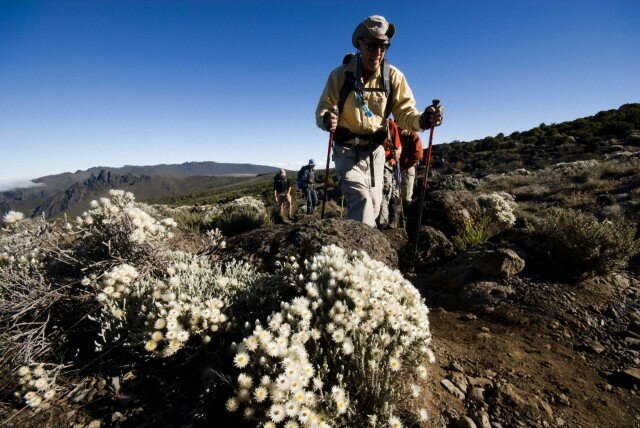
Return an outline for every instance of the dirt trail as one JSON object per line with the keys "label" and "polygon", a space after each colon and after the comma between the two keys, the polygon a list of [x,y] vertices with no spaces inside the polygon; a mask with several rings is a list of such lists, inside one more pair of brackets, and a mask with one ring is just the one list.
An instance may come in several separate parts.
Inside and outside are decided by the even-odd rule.
{"label": "dirt trail", "polygon": [[428,279],[417,277],[414,282],[427,296],[427,305],[432,309],[430,320],[437,360],[430,383],[433,394],[429,399],[432,426],[477,427],[629,427],[640,426],[640,399],[638,395],[639,379],[632,376],[640,365],[638,334],[640,283],[635,273],[591,280],[574,286],[518,280],[512,285],[518,292],[494,307],[461,308],[445,293],[428,289]]}

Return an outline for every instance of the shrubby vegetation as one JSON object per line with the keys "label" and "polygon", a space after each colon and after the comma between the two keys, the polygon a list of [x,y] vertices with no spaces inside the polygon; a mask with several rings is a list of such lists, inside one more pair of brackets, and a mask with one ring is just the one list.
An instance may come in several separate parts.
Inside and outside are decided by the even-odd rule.
{"label": "shrubby vegetation", "polygon": [[208,212],[209,227],[221,230],[224,235],[231,236],[268,225],[270,218],[263,203],[257,199],[250,196],[246,196],[223,205],[219,211]]}
{"label": "shrubby vegetation", "polygon": [[[67,411],[99,393],[103,400],[83,407],[83,412],[103,413],[102,406],[122,422],[135,423],[202,421],[226,408],[231,412],[242,406],[241,412],[229,413],[227,425],[246,421],[252,427],[259,420],[282,427],[286,418],[306,427],[325,420],[332,426],[353,426],[375,421],[381,426],[408,424],[428,417],[418,400],[429,361],[433,360],[426,306],[415,288],[396,272],[360,253],[348,255],[338,247],[326,247],[311,261],[288,260],[274,276],[262,275],[247,263],[220,261],[217,251],[226,245],[223,234],[214,229],[205,235],[206,244],[197,254],[172,249],[176,224],[172,218],[159,219],[148,213],[158,212],[134,201],[133,195],[113,190],[108,197],[92,203],[91,209],[70,223],[23,220],[14,214],[5,217],[0,252],[1,366],[4,380],[0,387],[3,397],[15,392],[15,399],[29,408],[21,413],[28,418],[38,412],[50,423],[66,422]],[[142,413],[104,395],[104,385],[112,379],[121,379],[123,389],[134,389],[140,400],[147,400]],[[165,414],[167,408],[175,409],[172,415]]]}
{"label": "shrubby vegetation", "polygon": [[505,172],[524,167],[535,170],[545,168],[552,162],[571,162],[577,160],[586,160],[615,151],[619,151],[622,146],[631,146],[640,147],[640,104],[625,104],[618,109],[603,111],[593,116],[551,125],[544,124],[527,131],[513,133],[507,136],[501,133],[495,136],[489,136],[482,139],[466,142],[455,141],[448,144],[434,145],[434,168],[446,174],[458,172],[474,173],[482,171],[493,172]]}
{"label": "shrubby vegetation", "polygon": [[517,207],[514,197],[506,192],[493,192],[489,194],[480,194],[475,197],[481,209],[481,215],[477,218],[469,218],[465,220],[464,229],[461,233],[453,237],[453,243],[459,250],[464,250],[471,246],[485,242],[490,238],[514,226],[516,219],[514,212]]}
{"label": "shrubby vegetation", "polygon": [[640,241],[634,239],[636,232],[636,227],[622,220],[613,221],[609,220],[600,221],[592,215],[571,209],[551,208],[546,216],[542,221],[538,232],[548,259],[548,263],[564,276],[573,278],[596,274],[604,274],[625,266],[628,260],[640,251]]}

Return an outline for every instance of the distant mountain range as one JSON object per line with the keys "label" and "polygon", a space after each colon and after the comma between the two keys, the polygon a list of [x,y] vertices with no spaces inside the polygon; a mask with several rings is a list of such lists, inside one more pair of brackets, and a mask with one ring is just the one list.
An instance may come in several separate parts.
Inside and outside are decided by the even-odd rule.
{"label": "distant mountain range", "polygon": [[0,192],[0,214],[14,209],[22,212],[29,216],[38,216],[44,214],[47,218],[62,214],[77,215],[86,210],[90,201],[107,194],[110,189],[121,189],[133,192],[138,200],[155,199],[172,195],[207,190],[261,174],[269,174],[277,172],[279,168],[262,165],[222,163],[214,162],[188,162],[181,164],[166,164],[147,166],[125,166],[117,168],[103,167],[96,167],[86,170],[41,177],[32,181],[40,185]]}

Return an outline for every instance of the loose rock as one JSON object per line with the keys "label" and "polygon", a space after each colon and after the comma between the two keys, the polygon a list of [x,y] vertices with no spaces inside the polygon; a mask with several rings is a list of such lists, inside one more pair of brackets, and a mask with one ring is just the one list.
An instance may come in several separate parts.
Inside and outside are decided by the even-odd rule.
{"label": "loose rock", "polygon": [[465,399],[465,394],[449,380],[447,379],[442,379],[441,382],[442,386],[451,394],[458,398],[458,399],[463,400]]}

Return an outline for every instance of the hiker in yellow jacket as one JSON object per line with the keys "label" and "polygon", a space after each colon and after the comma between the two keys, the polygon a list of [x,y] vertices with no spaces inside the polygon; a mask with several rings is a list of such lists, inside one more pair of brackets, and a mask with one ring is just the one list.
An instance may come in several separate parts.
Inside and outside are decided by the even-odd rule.
{"label": "hiker in yellow jacket", "polygon": [[348,209],[347,218],[375,227],[375,220],[379,214],[382,197],[384,162],[385,158],[383,144],[388,135],[387,122],[389,115],[393,115],[399,127],[411,131],[421,131],[441,124],[443,110],[429,107],[422,113],[416,109],[413,95],[402,72],[385,61],[385,54],[395,33],[395,26],[381,16],[374,15],[367,18],[356,27],[352,37],[352,45],[358,49],[358,54],[350,61],[331,72],[316,109],[316,122],[320,128],[334,133],[334,161]]}

